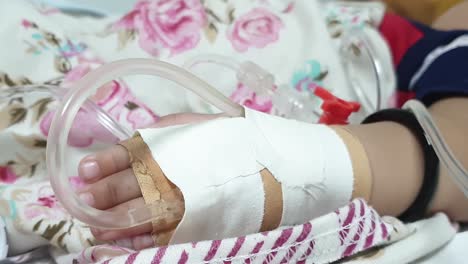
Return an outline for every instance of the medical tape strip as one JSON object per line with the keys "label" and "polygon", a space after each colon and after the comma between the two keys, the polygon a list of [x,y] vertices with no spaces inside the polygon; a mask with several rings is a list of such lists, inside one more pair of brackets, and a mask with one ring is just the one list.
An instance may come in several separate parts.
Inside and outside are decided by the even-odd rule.
{"label": "medical tape strip", "polygon": [[282,185],[283,201],[283,210],[281,226],[286,226],[300,224],[327,213],[348,203],[351,197],[353,188],[353,170],[349,153],[342,139],[329,127],[322,125],[314,125],[293,120],[289,120],[246,109],[246,119],[257,129],[253,129],[257,146],[256,160],[265,166]]}
{"label": "medical tape strip", "polygon": [[360,140],[349,131],[346,127],[341,127],[337,126],[333,128],[338,135],[342,138],[346,145],[351,155],[350,156],[352,161],[354,178],[354,183],[353,190],[352,199],[361,198],[369,202],[371,201],[372,193],[373,180],[372,179],[372,173],[369,159],[366,151]]}
{"label": "medical tape strip", "polygon": [[[158,165],[153,159],[150,151],[143,139],[138,134],[133,137],[120,143],[118,143],[128,151],[130,158],[130,164],[139,185],[143,197],[146,204],[150,205],[156,202],[166,201],[170,202],[175,201],[183,202],[182,196],[175,186],[166,178]],[[161,231],[162,225],[166,228],[170,226],[175,226],[176,222],[183,213],[183,206],[182,203],[179,211],[174,211],[174,215],[168,214],[166,216],[163,220],[152,221],[153,233],[153,238],[157,246],[158,244],[158,238],[155,234],[156,231]],[[152,210],[152,215],[157,215],[161,213],[159,208],[148,207]]]}
{"label": "medical tape strip", "polygon": [[263,169],[260,173],[262,177],[265,195],[264,210],[264,214],[260,232],[270,231],[276,229],[280,224],[282,215],[283,207],[283,199],[282,194],[281,185],[267,169]]}

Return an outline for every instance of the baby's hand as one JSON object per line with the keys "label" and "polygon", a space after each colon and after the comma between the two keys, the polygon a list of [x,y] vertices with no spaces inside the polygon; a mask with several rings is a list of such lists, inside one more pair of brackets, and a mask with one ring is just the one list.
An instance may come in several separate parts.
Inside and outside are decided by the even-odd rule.
{"label": "baby's hand", "polygon": [[[133,171],[130,167],[130,160],[128,152],[125,148],[119,145],[113,147],[86,157],[80,162],[79,169],[79,177],[89,185],[84,190],[80,191],[80,198],[93,207],[102,210],[118,211],[121,210],[126,211],[130,208],[136,208],[144,206],[145,203],[138,183]],[[151,233],[153,231],[157,232],[157,243],[160,245],[166,245],[169,241],[175,226],[162,226],[160,231],[154,230],[151,222],[143,225],[127,229],[119,230],[104,230],[95,228],[91,228],[92,233],[97,239],[105,241],[122,240],[131,241],[131,246],[138,251],[155,245]],[[216,118],[221,115],[181,114],[176,114],[163,117],[153,127],[164,127],[168,126],[199,122]]]}

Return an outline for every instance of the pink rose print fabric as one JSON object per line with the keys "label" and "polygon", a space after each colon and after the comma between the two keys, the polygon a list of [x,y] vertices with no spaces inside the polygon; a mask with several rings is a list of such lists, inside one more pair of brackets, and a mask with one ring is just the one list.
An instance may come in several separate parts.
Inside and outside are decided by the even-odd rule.
{"label": "pink rose print fabric", "polygon": [[239,52],[244,52],[252,48],[261,49],[279,40],[280,31],[285,27],[276,11],[280,14],[289,14],[294,8],[293,2],[289,2],[278,11],[274,2],[262,1],[252,3],[252,8],[246,12],[238,13],[234,3],[222,2],[213,3],[208,1],[192,0],[139,0],[132,10],[111,26],[114,31],[119,32],[121,44],[124,46],[129,39],[137,38],[140,47],[152,56],[160,56],[162,50],[168,50],[172,56],[196,48],[204,34],[209,43],[215,44],[218,36],[221,32],[227,37],[233,49]]}
{"label": "pink rose print fabric", "polygon": [[[108,113],[120,124],[133,130],[151,125],[157,122],[158,116],[136,98],[132,95],[131,91],[124,81],[113,81],[99,88],[97,92],[92,99],[95,103]],[[105,128],[99,124],[94,114],[82,109],[78,113],[72,126],[68,142],[71,146],[83,148],[92,145],[95,140],[107,143],[115,143],[119,140]],[[94,67],[89,64],[82,64],[77,66],[66,75],[64,79],[64,86],[79,79]],[[55,111],[50,111],[45,115],[40,124],[40,128],[43,135],[47,136]]]}
{"label": "pink rose print fabric", "polygon": [[262,112],[267,113],[271,113],[273,108],[273,104],[270,97],[266,96],[260,96],[244,85],[239,83],[236,89],[229,98],[235,102],[243,105],[249,108]]}
{"label": "pink rose print fabric", "polygon": [[279,33],[282,27],[283,29],[283,24],[279,17],[272,13],[268,10],[263,8],[256,8],[239,17],[234,24],[229,30],[227,36],[236,50],[243,53],[252,47],[259,48],[263,48],[269,44],[276,42],[279,38]]}
{"label": "pink rose print fabric", "polygon": [[100,89],[93,99],[97,104],[99,106],[117,120],[122,125],[135,129],[146,127],[151,125],[157,122],[158,116],[155,114],[146,106],[135,97],[124,81],[112,81],[111,83],[100,88]]}
{"label": "pink rose print fabric", "polygon": [[128,29],[137,31],[141,48],[156,57],[162,49],[166,49],[170,50],[171,54],[177,54],[195,47],[200,40],[201,30],[204,26],[206,22],[206,16],[204,7],[199,0],[139,0],[133,10],[114,25],[115,29]]}
{"label": "pink rose print fabric", "polygon": [[17,178],[17,176],[12,169],[8,166],[0,166],[0,181],[1,183],[10,184],[15,182]]}
{"label": "pink rose print fabric", "polygon": [[40,188],[39,187],[36,200],[26,204],[24,214],[27,219],[34,219],[40,217],[47,218],[53,220],[58,220],[62,219],[67,218],[67,213],[66,211],[57,200],[50,187],[45,186]]}

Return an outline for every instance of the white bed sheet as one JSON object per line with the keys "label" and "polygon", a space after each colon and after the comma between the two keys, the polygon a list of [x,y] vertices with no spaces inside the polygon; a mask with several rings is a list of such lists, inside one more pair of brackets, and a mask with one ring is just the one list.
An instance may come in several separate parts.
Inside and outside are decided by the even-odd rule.
{"label": "white bed sheet", "polygon": [[467,248],[468,244],[468,231],[465,231],[456,235],[454,239],[442,249],[427,257],[417,262],[417,264],[430,264],[451,263],[468,263],[468,252]]}

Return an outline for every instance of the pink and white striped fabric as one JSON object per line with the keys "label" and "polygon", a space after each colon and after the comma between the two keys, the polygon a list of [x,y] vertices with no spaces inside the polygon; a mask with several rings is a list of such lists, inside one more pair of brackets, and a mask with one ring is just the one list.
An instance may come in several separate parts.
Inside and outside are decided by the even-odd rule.
{"label": "pink and white striped fabric", "polygon": [[87,249],[78,257],[78,263],[98,262],[107,264],[120,263],[132,264],[145,263],[245,263],[327,263],[347,257],[363,251],[369,248],[387,243],[393,229],[392,224],[383,221],[377,213],[362,200],[353,200],[349,205],[334,212],[318,218],[299,226],[284,228],[269,232],[254,234],[243,237],[183,244],[149,249],[138,252],[130,252],[123,248],[104,246],[99,246]]}

